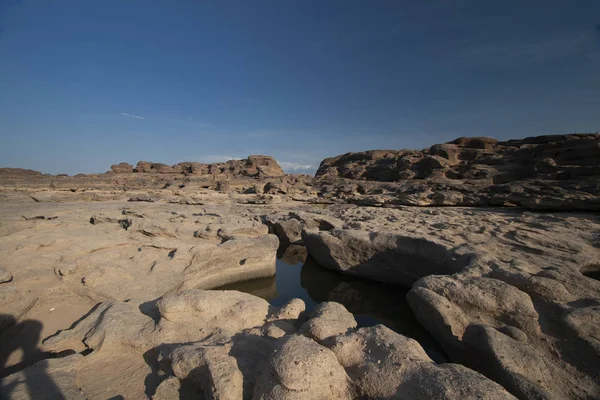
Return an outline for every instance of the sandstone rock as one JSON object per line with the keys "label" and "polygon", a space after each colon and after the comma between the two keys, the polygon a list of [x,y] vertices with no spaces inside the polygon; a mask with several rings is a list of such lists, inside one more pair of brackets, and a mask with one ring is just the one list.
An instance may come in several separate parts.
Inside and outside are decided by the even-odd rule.
{"label": "sandstone rock", "polygon": [[160,163],[152,163],[151,166],[151,171],[154,172],[164,174],[175,173],[179,172],[172,167],[166,164]]}
{"label": "sandstone rock", "polygon": [[409,287],[420,278],[432,274],[447,274],[460,271],[464,265],[464,261],[457,258],[455,254],[444,243],[430,239],[383,232],[367,232],[343,229],[328,231],[316,231],[304,230],[302,236],[309,253],[319,265],[350,275],[356,275],[385,282],[397,283]]}
{"label": "sandstone rock", "polygon": [[153,399],[158,400],[168,400],[176,398],[180,398],[181,384],[180,380],[175,377],[169,377],[160,383],[155,392]]}
{"label": "sandstone rock", "polygon": [[131,202],[153,202],[155,201],[153,197],[149,196],[133,196],[135,197],[130,197],[128,201]]}
{"label": "sandstone rock", "polygon": [[290,319],[295,320],[299,318],[301,314],[306,310],[306,306],[303,300],[296,298],[294,298],[282,306],[276,313],[273,318],[278,320],[283,319]]}
{"label": "sandstone rock", "polygon": [[134,172],[143,173],[147,173],[151,172],[152,168],[152,163],[150,162],[143,161],[139,161],[133,171]]}
{"label": "sandstone rock", "polygon": [[188,345],[179,347],[170,355],[171,366],[175,375],[180,379],[185,379],[193,381],[201,390],[205,399],[212,399],[235,400],[243,398],[243,377],[241,371],[238,369],[236,359],[228,355],[226,350],[221,346]]}
{"label": "sandstone rock", "polygon": [[272,157],[259,155],[252,155],[247,158],[247,163],[251,165],[257,169],[259,174],[263,176],[280,176],[285,174],[279,165]]}
{"label": "sandstone rock", "polygon": [[305,228],[323,230],[330,230],[344,225],[340,220],[329,216],[304,212],[284,212],[269,214],[264,216],[263,221],[280,240],[282,247],[287,247],[292,243],[296,243],[302,239],[302,230]]}
{"label": "sandstone rock", "polygon": [[137,304],[113,301],[100,304],[87,318],[80,322],[71,329],[63,331],[45,340],[43,344],[46,351],[59,352],[70,349],[81,351],[87,349],[100,350],[104,347],[111,348],[129,347],[135,349],[143,348],[152,343],[145,343],[146,337],[140,333],[147,324],[153,324],[152,319],[141,313]]}
{"label": "sandstone rock", "polygon": [[192,257],[185,271],[185,279],[181,288],[213,288],[228,284],[246,280],[273,276],[275,272],[275,264],[276,254],[279,242],[275,235],[265,235],[260,237],[239,237],[235,236],[221,244],[215,246],[210,244],[196,246],[192,253]]}
{"label": "sandstone rock", "polygon": [[265,370],[260,372],[253,398],[260,399],[352,399],[352,390],[349,379],[341,365],[337,361],[335,355],[328,349],[303,336],[294,335],[280,339],[278,348],[271,355]]}
{"label": "sandstone rock", "polygon": [[111,165],[111,170],[115,172],[116,173],[132,173],[133,171],[133,166],[127,163],[123,162],[122,163],[116,164]]}
{"label": "sandstone rock", "polygon": [[[322,186],[330,188],[321,195],[365,205],[395,204],[424,206],[439,205],[452,205],[471,206],[512,204],[539,210],[580,210],[595,211],[600,209],[600,167],[600,134],[574,134],[545,136],[500,142],[495,139],[478,137],[460,138],[445,144],[435,145],[422,151],[406,150],[379,150],[341,155],[323,160],[316,175]],[[363,182],[363,193],[348,196],[347,187],[358,181]],[[423,183],[428,188],[422,191]],[[525,185],[527,190],[519,190]]]}
{"label": "sandstone rock", "polygon": [[343,305],[333,302],[325,302],[318,305],[308,316],[308,321],[300,328],[299,332],[311,338],[320,343],[324,343],[326,340],[338,335],[342,335],[355,328],[357,324],[353,315],[347,311]]}
{"label": "sandstone rock", "polygon": [[12,281],[13,277],[10,271],[9,271],[2,267],[0,267],[0,284],[2,283],[6,283]]}
{"label": "sandstone rock", "polygon": [[504,399],[514,399],[511,395],[498,384],[471,370],[456,364],[447,364],[437,365],[429,358],[418,342],[398,334],[381,325],[368,328],[362,328],[348,335],[336,337],[332,349],[363,397],[368,398],[421,399],[439,398],[444,399],[483,398]]}
{"label": "sandstone rock", "polygon": [[[231,336],[245,329],[263,325],[269,313],[269,304],[264,300],[248,294],[235,291],[214,291],[188,290],[177,294],[173,294],[165,297],[158,302],[158,307],[161,317],[160,326],[169,336],[176,337],[179,342],[199,340],[213,333],[213,331],[220,330],[222,334]],[[198,324],[189,324],[190,320],[198,321]]]}

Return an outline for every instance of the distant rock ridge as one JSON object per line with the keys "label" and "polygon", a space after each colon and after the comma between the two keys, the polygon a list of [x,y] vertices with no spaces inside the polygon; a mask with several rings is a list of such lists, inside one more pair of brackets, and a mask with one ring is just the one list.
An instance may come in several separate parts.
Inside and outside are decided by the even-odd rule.
{"label": "distant rock ridge", "polygon": [[148,173],[171,174],[185,174],[204,175],[209,174],[213,175],[226,174],[237,176],[261,176],[268,177],[281,176],[285,174],[277,162],[273,157],[261,155],[251,155],[247,159],[237,160],[230,160],[226,162],[208,164],[196,162],[181,162],[171,166],[161,163],[156,163],[145,161],[139,161],[135,167],[127,163],[112,164],[111,170],[116,173]]}
{"label": "distant rock ridge", "polygon": [[485,137],[462,137],[444,144],[437,144],[423,150],[376,150],[344,154],[323,160],[315,176],[320,183],[322,196],[360,204],[377,205],[402,205],[433,206],[446,205],[475,206],[497,205],[520,206],[536,209],[575,210],[600,210],[600,133],[528,137],[524,139],[503,141]]}
{"label": "distant rock ridge", "polygon": [[425,150],[376,150],[344,154],[323,160],[316,174],[316,178],[341,178],[390,182],[412,179],[427,180],[435,179],[464,180],[485,180],[494,183],[503,183],[525,179],[562,180],[587,178],[600,175],[600,134],[570,134],[541,136],[501,142],[495,139],[486,137],[462,137],[444,144],[436,144]]}

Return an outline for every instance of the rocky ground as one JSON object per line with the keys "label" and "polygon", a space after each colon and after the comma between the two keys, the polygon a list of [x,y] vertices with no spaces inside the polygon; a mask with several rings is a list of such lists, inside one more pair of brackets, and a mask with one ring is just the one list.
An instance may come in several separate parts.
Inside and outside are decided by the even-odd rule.
{"label": "rocky ground", "polygon": [[[314,182],[310,177],[286,175],[264,156],[219,166],[143,163],[113,166],[113,173],[62,178],[23,170],[6,170],[0,174],[0,370],[2,398],[71,398],[360,399],[463,399],[474,398],[591,399],[600,397],[600,215],[588,212],[600,193],[591,191],[586,195],[565,189],[565,184],[592,187],[598,177],[593,173],[574,176],[557,184],[557,177],[510,179],[509,185],[559,185],[552,203],[539,196],[546,209],[543,213],[514,201],[507,207],[456,207],[402,205],[389,199],[407,196],[384,185],[438,185],[438,178],[403,176],[386,183],[386,174],[364,175],[372,169],[362,153],[324,161]],[[399,292],[408,289],[407,299],[416,317],[441,346],[448,362],[433,361],[419,342],[381,325],[359,327],[353,315],[337,302],[325,302],[310,310],[297,298],[278,308],[248,293],[216,289],[227,284],[275,275],[275,255],[288,245],[303,245],[316,265],[347,275],[395,284]],[[507,154],[539,147],[539,143],[500,144],[479,139],[442,145],[452,160],[452,149],[479,149],[467,164],[460,151],[455,165],[445,165],[445,175],[463,183],[479,151],[495,153],[508,166]],[[560,139],[584,142],[590,158],[596,160],[592,137]],[[331,179],[350,160],[357,165],[351,174]],[[562,166],[565,159],[582,166],[581,155],[555,159]],[[557,146],[555,139],[537,139],[544,146]],[[430,150],[410,157],[440,157]],[[488,185],[480,192],[483,199],[494,189]],[[515,168],[496,167],[493,176]],[[395,155],[394,166],[407,155]],[[462,170],[459,179],[451,170]]]}

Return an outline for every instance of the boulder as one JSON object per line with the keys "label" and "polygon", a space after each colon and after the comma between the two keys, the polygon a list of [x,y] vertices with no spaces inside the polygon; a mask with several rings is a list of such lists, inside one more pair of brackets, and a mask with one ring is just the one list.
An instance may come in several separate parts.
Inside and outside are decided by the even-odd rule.
{"label": "boulder", "polygon": [[416,236],[407,236],[386,232],[370,232],[347,229],[335,229],[331,231],[305,230],[301,234],[310,255],[319,265],[345,274],[359,276],[384,282],[396,283],[408,287],[422,277],[433,274],[448,274],[460,271],[464,266],[464,261],[457,257],[452,250],[443,242],[430,238]]}
{"label": "boulder", "polygon": [[267,177],[274,176],[280,176],[285,174],[275,159],[269,156],[257,155],[250,155],[247,160],[247,165],[251,168],[256,168],[259,175]]}
{"label": "boulder", "polygon": [[[160,327],[166,337],[163,339],[176,342],[197,341],[208,336],[218,334],[227,338],[245,329],[263,325],[269,313],[269,303],[262,299],[249,294],[235,291],[217,291],[187,290],[180,293],[166,296],[158,302],[157,306],[161,316]],[[194,320],[198,323],[189,323]]]}
{"label": "boulder", "polygon": [[269,358],[268,363],[260,372],[254,393],[253,399],[271,399],[275,400],[298,399],[349,399],[353,398],[350,381],[344,369],[338,362],[334,353],[330,350],[303,336],[293,335],[279,339],[278,345]]}
{"label": "boulder", "polygon": [[0,267],[0,284],[2,283],[6,283],[12,281],[13,277],[10,271],[9,271],[2,267]]}
{"label": "boulder", "polygon": [[414,399],[464,399],[468,398],[513,399],[515,398],[501,386],[478,373],[456,364],[436,364],[431,360],[417,341],[398,334],[382,325],[363,328],[343,336],[337,336],[331,348],[340,363],[344,367],[363,398]]}
{"label": "boulder", "polygon": [[253,279],[273,276],[276,270],[275,266],[276,254],[279,242],[275,235],[266,235],[258,237],[250,237],[236,236],[218,245],[208,243],[196,245],[192,251],[192,257],[185,271],[185,278],[181,288],[213,288],[232,283]]}
{"label": "boulder", "polygon": [[352,314],[348,312],[342,304],[333,302],[325,302],[318,305],[308,316],[308,321],[300,328],[299,332],[311,338],[320,343],[324,343],[325,341],[334,337],[334,336],[346,334],[357,326],[357,322]]}
{"label": "boulder", "polygon": [[123,163],[115,164],[111,165],[110,169],[116,173],[132,173],[134,169],[132,165],[128,164],[129,163],[121,162]]}

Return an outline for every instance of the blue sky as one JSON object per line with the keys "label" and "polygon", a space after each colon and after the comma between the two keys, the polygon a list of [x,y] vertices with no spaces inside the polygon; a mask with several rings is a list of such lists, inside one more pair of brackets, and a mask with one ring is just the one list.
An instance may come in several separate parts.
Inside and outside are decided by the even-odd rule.
{"label": "blue sky", "polygon": [[505,139],[542,134],[598,131],[600,127],[600,0],[485,1],[477,0],[403,1],[309,1],[90,0],[0,0],[0,166],[31,168],[51,173],[103,172],[115,162],[146,160],[172,164],[183,160],[211,162],[257,154],[273,155],[290,172],[313,172],[322,158],[352,151],[385,148],[423,148],[464,135],[486,135]]}

